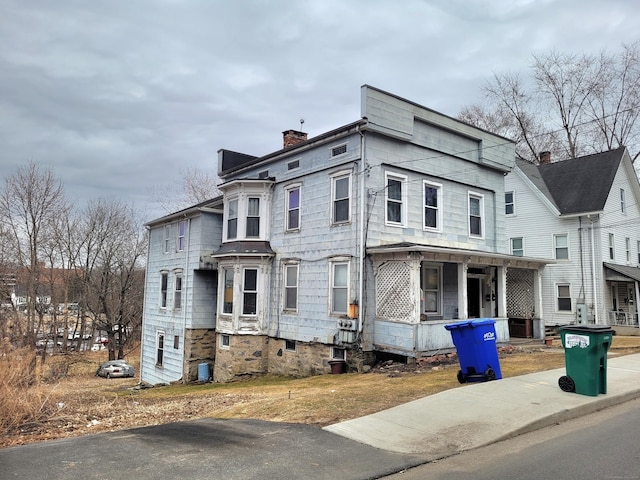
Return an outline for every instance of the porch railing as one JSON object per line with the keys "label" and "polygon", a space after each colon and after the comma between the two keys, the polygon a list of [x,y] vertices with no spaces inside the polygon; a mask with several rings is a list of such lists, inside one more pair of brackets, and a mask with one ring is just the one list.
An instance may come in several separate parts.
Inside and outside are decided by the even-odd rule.
{"label": "porch railing", "polygon": [[632,326],[639,327],[638,314],[630,314],[625,312],[615,311],[609,311],[608,314],[609,325],[626,326]]}

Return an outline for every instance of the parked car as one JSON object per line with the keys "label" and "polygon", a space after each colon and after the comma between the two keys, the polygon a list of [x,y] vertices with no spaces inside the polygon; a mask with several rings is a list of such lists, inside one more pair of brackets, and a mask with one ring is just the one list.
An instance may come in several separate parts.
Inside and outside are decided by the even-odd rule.
{"label": "parked car", "polygon": [[111,378],[134,377],[135,373],[134,367],[124,360],[116,360],[108,361],[104,363],[98,368],[95,375],[107,378]]}

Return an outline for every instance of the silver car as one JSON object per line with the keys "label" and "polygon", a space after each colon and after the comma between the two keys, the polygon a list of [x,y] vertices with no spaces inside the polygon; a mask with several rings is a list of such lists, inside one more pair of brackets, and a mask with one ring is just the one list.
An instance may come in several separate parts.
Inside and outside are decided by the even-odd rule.
{"label": "silver car", "polygon": [[120,359],[121,360],[116,360],[108,361],[104,363],[98,368],[95,375],[107,378],[111,378],[134,377],[135,373],[135,368],[124,360]]}

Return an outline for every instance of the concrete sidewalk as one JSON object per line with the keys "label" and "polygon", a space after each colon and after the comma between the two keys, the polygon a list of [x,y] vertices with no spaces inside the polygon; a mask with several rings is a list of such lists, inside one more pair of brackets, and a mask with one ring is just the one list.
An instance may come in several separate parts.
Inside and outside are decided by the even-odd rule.
{"label": "concrete sidewalk", "polygon": [[387,451],[424,456],[428,460],[437,459],[509,438],[627,401],[640,396],[640,354],[617,357],[610,352],[607,362],[607,393],[595,397],[563,392],[558,385],[558,379],[566,373],[564,368],[482,383],[474,383],[446,391],[370,415],[325,427],[326,431]]}

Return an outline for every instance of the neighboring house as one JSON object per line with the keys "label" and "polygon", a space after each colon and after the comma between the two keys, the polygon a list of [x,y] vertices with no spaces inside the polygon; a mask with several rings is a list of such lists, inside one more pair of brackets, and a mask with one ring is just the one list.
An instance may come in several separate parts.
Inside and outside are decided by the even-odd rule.
{"label": "neighboring house", "polygon": [[[464,318],[495,317],[498,341],[509,340],[507,298],[517,298],[509,289],[539,287],[542,260],[510,255],[506,232],[504,176],[515,166],[513,142],[365,84],[361,90],[361,120],[308,139],[306,132],[284,131],[284,148],[261,158],[220,149],[218,168],[223,199],[150,222],[150,242],[143,326],[142,380],[151,383],[193,379],[199,361],[211,364],[214,381],[226,381],[238,376],[265,373],[305,376],[329,371],[331,361],[344,361],[354,370],[374,361],[376,355],[393,354],[413,358],[454,346],[444,325]],[[184,230],[191,260],[179,249],[159,246],[176,239],[176,227],[189,219],[191,227]],[[176,275],[182,276],[181,309],[177,311],[167,296]],[[517,275],[509,286],[507,270],[526,272],[526,284]],[[211,229],[194,228],[195,222],[207,221]],[[213,262],[203,267],[203,259]]]}
{"label": "neighboring house", "polygon": [[546,327],[578,323],[588,323],[638,326],[638,306],[640,274],[640,184],[627,150],[623,147],[612,151],[551,163],[548,152],[541,154],[539,166],[518,158],[515,170],[506,177],[507,230],[512,254],[546,258],[553,261],[544,269],[540,293]]}

